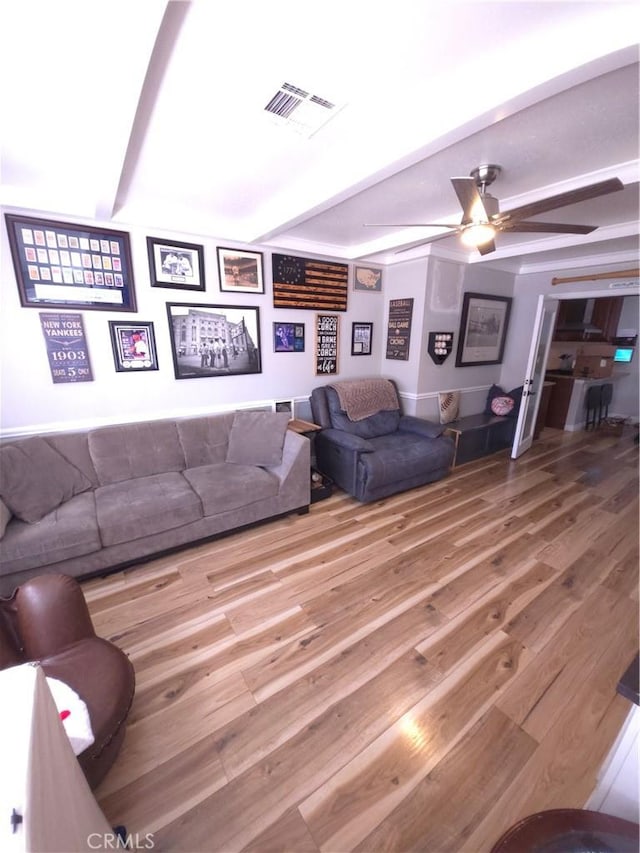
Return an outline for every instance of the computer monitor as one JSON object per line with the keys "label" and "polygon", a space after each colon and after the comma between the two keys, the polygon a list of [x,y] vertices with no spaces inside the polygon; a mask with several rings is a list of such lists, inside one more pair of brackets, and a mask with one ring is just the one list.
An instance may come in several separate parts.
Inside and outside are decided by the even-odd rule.
{"label": "computer monitor", "polygon": [[633,357],[634,351],[634,347],[619,347],[615,349],[614,358],[614,362],[621,363],[627,363],[631,362]]}

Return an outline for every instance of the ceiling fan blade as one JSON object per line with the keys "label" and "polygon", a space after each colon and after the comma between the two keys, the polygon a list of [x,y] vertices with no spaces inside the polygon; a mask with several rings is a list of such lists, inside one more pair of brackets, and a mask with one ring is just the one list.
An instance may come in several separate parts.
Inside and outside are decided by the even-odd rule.
{"label": "ceiling fan blade", "polygon": [[482,199],[474,179],[470,177],[453,177],[451,181],[463,210],[463,217],[460,223],[464,225],[474,221],[487,221],[489,217],[484,206]]}
{"label": "ceiling fan blade", "polygon": [[447,228],[455,230],[459,228],[459,225],[448,223],[363,223],[363,227],[430,227]]}
{"label": "ceiling fan blade", "polygon": [[478,251],[481,255],[485,255],[494,252],[496,249],[495,240],[490,241],[476,247]]}
{"label": "ceiling fan blade", "polygon": [[507,222],[499,226],[499,230],[505,232],[531,232],[554,233],[581,234],[588,234],[596,230],[598,226],[568,224],[530,221],[518,221],[511,223]]}
{"label": "ceiling fan blade", "polygon": [[423,245],[427,244],[446,238],[453,236],[453,233],[445,233],[420,241],[413,243],[407,246],[402,249],[398,250],[393,254],[400,254],[406,252]]}
{"label": "ceiling fan blade", "polygon": [[497,218],[499,223],[519,219],[523,219],[558,208],[605,195],[623,189],[624,185],[617,177],[553,196],[503,212]]}

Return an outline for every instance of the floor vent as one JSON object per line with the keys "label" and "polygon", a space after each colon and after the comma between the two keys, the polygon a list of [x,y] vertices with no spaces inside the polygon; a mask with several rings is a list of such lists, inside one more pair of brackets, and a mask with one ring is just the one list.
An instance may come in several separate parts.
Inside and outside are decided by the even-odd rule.
{"label": "floor vent", "polygon": [[288,128],[301,135],[309,137],[315,133],[335,115],[341,107],[328,100],[313,94],[293,84],[284,82],[266,106],[265,110],[278,125]]}

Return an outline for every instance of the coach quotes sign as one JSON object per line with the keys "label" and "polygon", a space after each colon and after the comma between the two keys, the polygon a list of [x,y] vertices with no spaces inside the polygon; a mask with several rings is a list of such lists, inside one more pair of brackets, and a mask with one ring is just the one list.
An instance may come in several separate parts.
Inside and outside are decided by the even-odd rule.
{"label": "coach quotes sign", "polygon": [[316,375],[333,375],[337,374],[339,316],[324,314],[316,314]]}
{"label": "coach quotes sign", "polygon": [[70,313],[57,314],[41,313],[40,318],[41,325],[46,344],[52,378],[54,383],[80,382],[93,380],[86,342],[82,315]]}

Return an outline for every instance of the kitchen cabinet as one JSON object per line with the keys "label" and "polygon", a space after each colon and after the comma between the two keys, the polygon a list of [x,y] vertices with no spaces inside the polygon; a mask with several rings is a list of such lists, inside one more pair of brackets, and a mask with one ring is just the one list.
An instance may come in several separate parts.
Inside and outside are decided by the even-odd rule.
{"label": "kitchen cabinet", "polygon": [[551,389],[549,401],[547,407],[545,422],[545,426],[563,430],[566,422],[574,384],[574,379],[570,376],[560,376],[556,374],[546,374],[554,383]]}
{"label": "kitchen cabinet", "polygon": [[621,314],[623,302],[623,297],[608,297],[595,300],[592,316],[592,325],[602,330],[602,336],[591,338],[593,340],[599,340],[610,341],[616,336]]}
{"label": "kitchen cabinet", "polygon": [[622,309],[624,297],[617,296],[591,299],[561,300],[559,305],[553,341],[610,341],[616,336]]}

